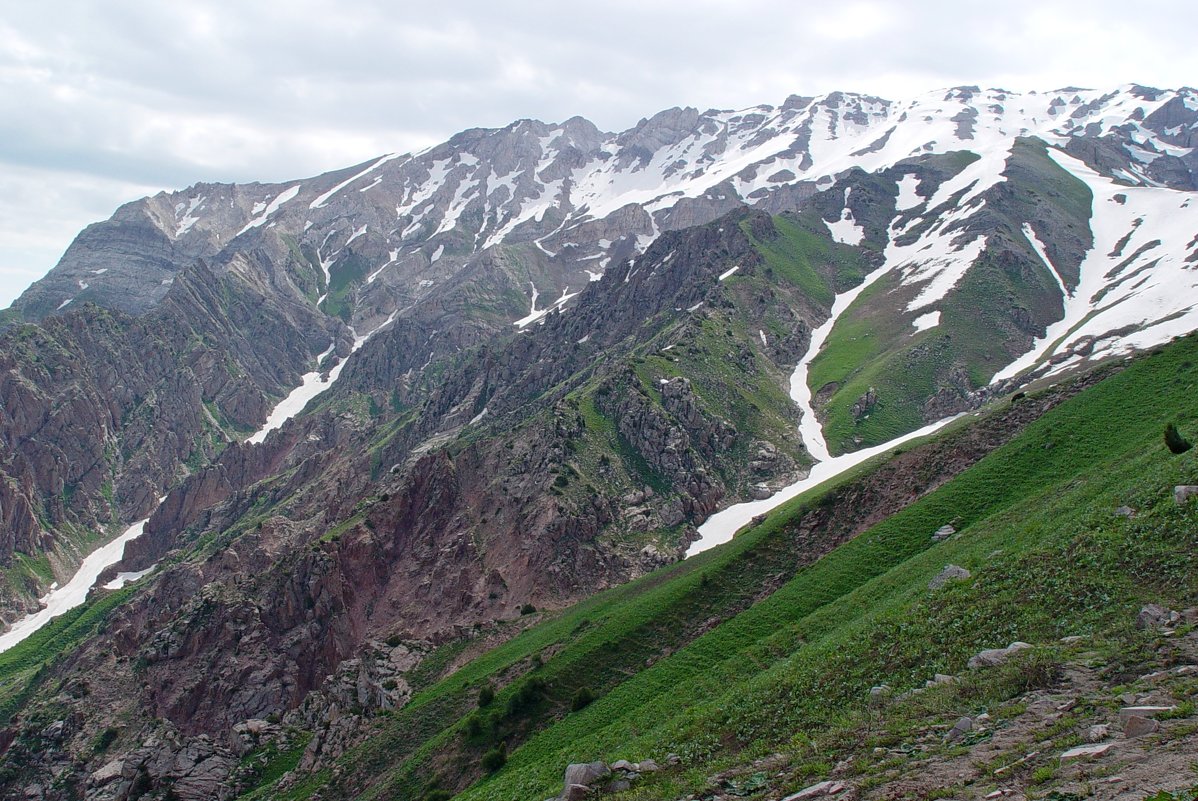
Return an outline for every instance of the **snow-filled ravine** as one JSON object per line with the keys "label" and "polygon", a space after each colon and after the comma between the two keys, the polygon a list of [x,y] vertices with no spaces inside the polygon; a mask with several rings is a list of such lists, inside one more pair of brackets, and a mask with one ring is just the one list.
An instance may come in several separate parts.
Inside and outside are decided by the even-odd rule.
{"label": "snow-filled ravine", "polygon": [[0,652],[6,651],[33,634],[56,617],[83,603],[98,577],[105,569],[122,558],[126,544],[141,535],[148,518],[139,521],[128,527],[120,536],[88,555],[83,561],[74,576],[63,586],[54,588],[39,601],[44,605],[42,609],[19,620],[6,632],[0,636]]}
{"label": "snow-filled ravine", "polygon": [[[42,609],[15,622],[7,632],[0,636],[0,653],[13,647],[36,632],[56,617],[84,603],[102,572],[122,559],[126,544],[141,536],[148,517],[129,526],[120,536],[88,555],[70,580],[61,587],[54,586],[49,593],[41,598]],[[308,402],[333,385],[347,360],[343,359],[329,373],[327,381],[322,380],[319,369],[304,375],[300,384],[274,408],[261,428],[246,440],[251,443],[261,443],[269,432],[278,428],[301,411]],[[117,589],[150,573],[153,568],[135,572],[122,572],[104,586],[105,589]],[[353,351],[357,351],[371,336],[394,320],[394,315],[366,335],[355,337]],[[332,352],[335,343],[317,358],[318,365]]]}
{"label": "snow-filled ravine", "polygon": [[808,349],[799,362],[791,377],[790,395],[800,409],[799,433],[806,450],[817,462],[806,477],[779,490],[768,498],[737,504],[713,515],[698,528],[699,539],[692,543],[685,554],[689,557],[731,540],[736,532],[760,515],[770,511],[796,496],[829,480],[873,457],[909,440],[933,433],[955,418],[946,418],[879,445],[834,457],[830,455],[819,422],[812,405],[812,393],[808,383],[809,366],[820,351],[836,322],[862,292],[888,272],[908,265],[899,253],[888,248],[888,258],[884,264],[866,277],[858,286],[835,297],[828,319],[813,332]]}

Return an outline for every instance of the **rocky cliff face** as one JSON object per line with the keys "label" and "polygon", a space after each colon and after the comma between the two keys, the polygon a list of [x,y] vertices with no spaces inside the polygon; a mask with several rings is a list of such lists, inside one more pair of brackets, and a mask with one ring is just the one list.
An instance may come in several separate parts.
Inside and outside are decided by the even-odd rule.
{"label": "rocky cliff face", "polygon": [[[88,304],[42,323],[13,326],[0,337],[0,504],[6,524],[0,558],[8,566],[51,553],[51,567],[59,580],[69,575],[80,558],[80,550],[102,533],[149,513],[160,495],[183,476],[216,457],[239,432],[253,429],[265,419],[273,398],[285,393],[338,329],[305,305],[275,294],[265,295],[237,275],[218,275],[199,262],[178,277],[153,313],[139,319]],[[5,614],[11,615],[40,595],[48,576],[32,572],[2,587]]]}

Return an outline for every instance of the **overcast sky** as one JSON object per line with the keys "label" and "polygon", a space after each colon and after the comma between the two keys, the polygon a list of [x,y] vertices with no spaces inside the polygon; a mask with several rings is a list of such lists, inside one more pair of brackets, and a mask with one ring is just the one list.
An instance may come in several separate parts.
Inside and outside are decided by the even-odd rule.
{"label": "overcast sky", "polygon": [[123,202],[201,181],[283,181],[354,164],[381,153],[419,149],[469,127],[497,127],[527,116],[553,122],[584,115],[606,130],[621,130],[670,105],[737,108],[839,89],[898,99],[945,86],[975,84],[1021,90],[1078,86],[1104,88],[1135,82],[1169,89],[1198,83],[1198,4],[1188,0],[1054,2],[1050,0],[821,2],[802,0],[542,2],[397,3],[380,0],[268,0],[176,3],[144,0],[50,0],[38,3],[5,0],[0,25],[0,309],[54,264],[77,232],[88,223],[105,219]]}

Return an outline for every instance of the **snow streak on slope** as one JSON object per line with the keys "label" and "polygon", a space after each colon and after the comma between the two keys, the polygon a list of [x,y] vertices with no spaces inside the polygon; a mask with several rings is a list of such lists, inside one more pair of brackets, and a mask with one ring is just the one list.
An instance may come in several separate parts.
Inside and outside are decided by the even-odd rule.
{"label": "snow streak on slope", "polygon": [[1093,193],[1092,226],[1095,242],[1081,264],[1079,285],[1073,295],[1066,297],[1064,318],[1048,328],[1045,337],[1036,340],[1031,350],[995,375],[994,381],[1010,378],[1046,360],[1053,365],[1048,374],[1058,373],[1086,358],[1116,355],[1157,344],[1198,328],[1198,195],[1155,187],[1127,187],[1098,174],[1078,160],[1051,148],[1049,154],[1058,164],[1084,182]]}
{"label": "snow streak on slope", "polygon": [[299,192],[302,185],[296,184],[282,192],[267,203],[254,205],[254,213],[259,215],[245,225],[236,235],[239,236],[252,228],[260,226],[285,203],[293,199]]}
{"label": "snow streak on slope", "polygon": [[54,588],[39,601],[44,605],[40,611],[27,615],[13,624],[9,630],[0,636],[0,652],[6,651],[33,634],[56,617],[83,603],[99,575],[108,567],[122,558],[126,544],[141,535],[148,518],[137,522],[130,526],[117,538],[94,551],[85,558],[74,576],[64,586]]}
{"label": "snow streak on slope", "polygon": [[780,490],[769,498],[733,505],[713,515],[698,528],[699,539],[692,543],[685,554],[688,558],[720,544],[730,541],[737,531],[747,525],[756,517],[772,510],[789,500],[832,479],[875,456],[889,451],[901,444],[917,438],[933,434],[956,417],[938,421],[879,445],[841,455],[816,464],[807,477]]}

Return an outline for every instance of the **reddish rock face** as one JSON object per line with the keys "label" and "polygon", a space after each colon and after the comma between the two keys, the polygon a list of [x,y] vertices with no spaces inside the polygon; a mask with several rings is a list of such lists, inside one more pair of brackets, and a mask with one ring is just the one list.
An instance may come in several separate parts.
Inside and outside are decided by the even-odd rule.
{"label": "reddish rock face", "polygon": [[[95,531],[146,515],[186,468],[209,461],[224,447],[229,435],[218,424],[234,429],[256,427],[269,411],[268,395],[278,395],[295,382],[312,355],[324,349],[337,327],[314,310],[288,304],[283,298],[263,296],[237,277],[215,274],[199,263],[179,276],[154,312],[138,319],[88,305],[35,325],[16,325],[0,334],[0,552],[0,562],[10,563],[16,551],[33,557],[49,550],[65,577],[80,557],[64,542],[67,532]],[[0,610],[11,615],[20,598],[0,596]],[[36,598],[44,588],[29,587],[29,597]]]}

